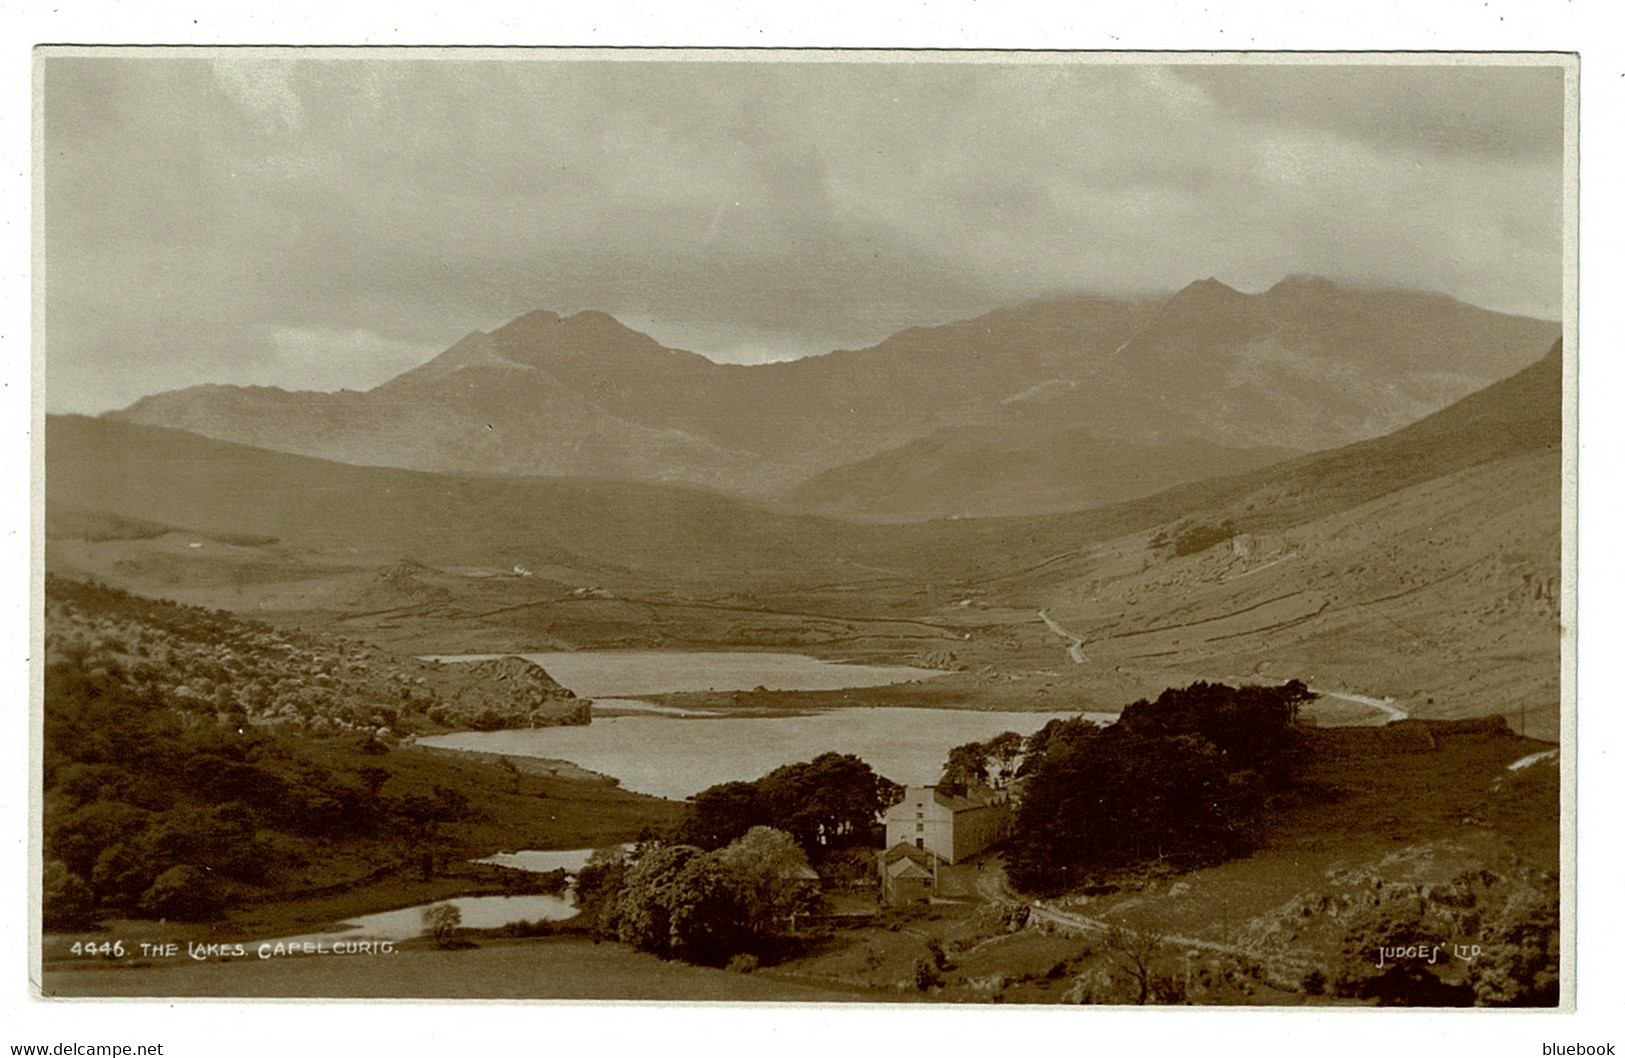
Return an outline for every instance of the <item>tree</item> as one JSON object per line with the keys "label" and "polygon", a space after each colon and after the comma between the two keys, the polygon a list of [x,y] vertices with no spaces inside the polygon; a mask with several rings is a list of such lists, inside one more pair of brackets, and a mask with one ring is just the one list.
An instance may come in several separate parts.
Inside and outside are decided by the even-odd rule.
{"label": "tree", "polygon": [[640,950],[667,957],[671,956],[671,916],[674,888],[689,860],[704,854],[698,847],[683,845],[665,845],[647,849],[627,870],[613,913],[616,931],[620,940]]}
{"label": "tree", "polygon": [[1473,1002],[1470,988],[1445,980],[1440,972],[1453,970],[1447,939],[1452,933],[1448,915],[1421,894],[1419,885],[1390,885],[1370,894],[1369,902],[1349,918],[1343,940],[1343,961],[1333,985],[1340,995],[1373,1000],[1384,1006],[1463,1006]]}
{"label": "tree", "polygon": [[455,935],[462,922],[461,911],[455,904],[441,903],[424,908],[421,914],[424,934],[433,938],[438,946],[444,948],[451,947],[455,939]]}
{"label": "tree", "polygon": [[[1486,870],[1465,873],[1444,884],[1391,884],[1368,890],[1358,911],[1349,918],[1344,938],[1344,961],[1333,983],[1339,994],[1401,1006],[1554,1006],[1559,1000],[1560,952],[1557,879],[1547,874],[1520,869],[1503,874]],[[1470,947],[1456,938],[1472,938]]]}
{"label": "tree", "polygon": [[982,744],[988,761],[993,767],[991,778],[992,785],[996,788],[1004,788],[1016,774],[1016,763],[1022,754],[1024,739],[1018,733],[1005,731]]}
{"label": "tree", "polygon": [[879,776],[862,759],[850,754],[824,753],[809,762],[778,768],[757,782],[758,793],[765,805],[768,825],[791,833],[810,855],[819,849],[864,843],[875,826],[877,815],[901,796],[902,788]]}
{"label": "tree", "polygon": [[627,859],[620,848],[595,850],[575,878],[575,899],[579,912],[596,937],[616,935],[615,911],[616,902],[623,887],[629,866]]}
{"label": "tree", "polygon": [[389,770],[375,765],[364,765],[355,769],[354,772],[365,788],[369,800],[374,802],[378,801],[381,788],[394,774]]}
{"label": "tree", "polygon": [[1160,931],[1144,927],[1128,928],[1120,924],[1112,924],[1104,937],[1104,947],[1118,971],[1127,981],[1135,997],[1133,1001],[1136,1005],[1145,1005],[1152,996],[1158,984],[1155,966],[1163,951],[1163,936]]}
{"label": "tree", "polygon": [[[803,850],[787,833],[759,826],[723,849],[710,851],[684,845],[649,846],[617,874],[617,861],[590,862],[577,878],[577,896],[598,929],[612,930],[623,942],[660,956],[711,965],[725,965],[734,955],[762,953],[795,916],[811,909],[817,896]],[[618,882],[618,890],[611,899],[606,891]]]}
{"label": "tree", "polygon": [[197,921],[213,918],[219,911],[221,897],[219,888],[212,875],[207,869],[188,864],[173,866],[160,874],[140,898],[139,910],[150,917],[187,921]]}
{"label": "tree", "polygon": [[811,872],[805,853],[789,834],[766,827],[755,827],[738,840],[718,852],[718,860],[727,869],[738,896],[738,908],[747,929],[753,938],[765,938],[777,932],[787,923],[813,910],[817,900],[816,885],[808,876]]}
{"label": "tree", "polygon": [[744,834],[753,827],[767,822],[767,810],[759,795],[758,784],[754,782],[734,781],[712,786],[690,797],[690,813],[679,825],[673,836],[675,842],[710,849],[723,847]]}
{"label": "tree", "polygon": [[1555,878],[1543,877],[1533,881],[1511,880],[1501,886],[1502,905],[1486,917],[1481,956],[1471,963],[1470,979],[1477,1004],[1489,1006],[1556,1006],[1560,998],[1560,955],[1559,898]]}
{"label": "tree", "polygon": [[79,875],[72,873],[61,860],[52,860],[45,865],[42,875],[42,926],[48,930],[76,930],[89,928],[94,922],[96,909],[94,896],[88,884]]}
{"label": "tree", "polygon": [[988,779],[988,756],[986,748],[980,743],[973,741],[951,748],[939,781],[943,785],[966,786],[976,783],[986,783]]}
{"label": "tree", "polygon": [[902,788],[875,773],[867,763],[853,755],[825,753],[808,762],[785,765],[752,782],[729,782],[708,788],[691,798],[691,812],[672,834],[675,841],[705,849],[720,848],[741,837],[754,826],[768,826],[788,833],[812,856],[829,849],[861,844],[868,839],[878,814],[901,797]]}
{"label": "tree", "polygon": [[1211,862],[1244,852],[1253,841],[1273,795],[1287,780],[1296,757],[1297,735],[1292,723],[1295,704],[1307,691],[1298,683],[1270,688],[1199,683],[1126,706],[1117,722],[1103,728],[1079,720],[1053,722],[1026,740],[1020,770],[1027,782],[1005,859],[1013,881],[1037,892],[1065,889],[1095,873],[1126,868],[1157,860],[1193,863]]}
{"label": "tree", "polygon": [[509,756],[498,756],[496,765],[511,784],[513,793],[518,795],[521,791],[522,774],[518,767]]}
{"label": "tree", "polygon": [[744,894],[737,874],[716,852],[698,854],[689,859],[663,895],[669,927],[669,952],[671,956],[698,964],[720,966],[751,947],[755,938],[747,922],[749,915],[744,906]]}

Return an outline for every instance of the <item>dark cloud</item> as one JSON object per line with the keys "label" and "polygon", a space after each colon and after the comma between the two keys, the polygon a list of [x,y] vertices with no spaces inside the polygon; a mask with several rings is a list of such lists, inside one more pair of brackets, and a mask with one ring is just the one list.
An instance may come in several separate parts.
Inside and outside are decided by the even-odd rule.
{"label": "dark cloud", "polygon": [[1562,80],[1552,69],[1084,65],[1074,62],[657,62],[363,57],[345,52],[128,53],[47,58],[43,91],[48,394],[53,410],[103,410],[161,388],[209,380],[322,388],[371,386],[460,338],[534,308],[607,310],[667,342],[735,361],[778,358],[870,343],[901,327],[956,318],[1022,298],[1068,290],[1133,293],[1168,290],[1209,274],[1252,289],[1298,271],[1438,289],[1493,308],[1555,316],[1560,306]]}
{"label": "dark cloud", "polygon": [[1336,67],[1285,64],[1247,67],[1230,66],[1181,67],[1178,75],[1202,87],[1223,110],[1243,121],[1334,131],[1386,148],[1558,159],[1563,145],[1564,71],[1559,66],[1427,65],[1355,65]]}

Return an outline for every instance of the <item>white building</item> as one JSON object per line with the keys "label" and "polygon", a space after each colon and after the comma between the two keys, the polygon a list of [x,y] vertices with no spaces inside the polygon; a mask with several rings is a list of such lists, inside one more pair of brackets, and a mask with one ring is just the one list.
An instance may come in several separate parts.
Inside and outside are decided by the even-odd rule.
{"label": "white building", "polygon": [[936,786],[912,786],[907,789],[903,800],[885,811],[886,848],[902,844],[933,853],[945,864],[955,864],[1008,837],[1013,821],[1013,815],[1006,793],[978,786],[946,789]]}

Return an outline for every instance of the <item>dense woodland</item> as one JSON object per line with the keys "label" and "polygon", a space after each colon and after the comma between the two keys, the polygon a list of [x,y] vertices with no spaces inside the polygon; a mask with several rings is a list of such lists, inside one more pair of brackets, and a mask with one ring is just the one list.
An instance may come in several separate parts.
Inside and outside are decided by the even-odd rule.
{"label": "dense woodland", "polygon": [[1295,722],[1298,706],[1313,697],[1300,681],[1276,687],[1231,687],[1200,682],[1127,705],[1116,723],[1102,727],[1081,719],[1053,721],[1027,739],[1021,768],[1024,784],[1014,832],[1005,856],[1011,879],[1025,889],[1042,893],[1070,889],[1108,871],[1159,861],[1182,867],[1234,856],[1251,848],[1272,799],[1289,779],[1300,748]]}
{"label": "dense woodland", "polygon": [[824,753],[813,760],[783,766],[752,782],[730,782],[712,786],[691,797],[691,812],[673,834],[673,841],[706,849],[717,849],[743,836],[754,827],[771,827],[791,835],[808,855],[817,858],[827,851],[872,844],[877,840],[877,815],[902,798],[903,788],[876,773],[861,758],[848,754]]}
{"label": "dense woodland", "polygon": [[752,968],[761,956],[770,954],[795,925],[796,919],[818,909],[818,887],[804,851],[792,836],[780,830],[757,825],[721,848],[706,850],[690,844],[657,842],[640,846],[630,858],[616,854],[595,859],[577,876],[576,891],[584,921],[597,935],[612,937],[648,953],[703,964]]}
{"label": "dense woodland", "polygon": [[[198,920],[299,887],[308,865],[339,850],[359,862],[406,865],[436,858],[443,826],[477,814],[465,782],[443,785],[392,767],[392,749],[401,730],[436,728],[426,711],[447,701],[410,674],[421,667],[457,688],[429,666],[334,638],[285,633],[215,611],[148,600],[112,589],[53,577],[47,580],[48,631],[43,679],[44,920],[48,929],[78,928],[111,915]],[[492,686],[474,671],[456,674],[462,689],[521,702],[533,694],[517,682]]]}
{"label": "dense woodland", "polygon": [[55,661],[45,669],[44,805],[45,859],[44,915],[47,928],[75,928],[108,914],[189,920],[212,917],[229,899],[246,900],[279,886],[284,874],[303,865],[324,843],[357,839],[424,848],[436,825],[461,819],[470,811],[467,796],[453,789],[402,789],[387,768],[359,763],[388,749],[370,736],[356,736],[356,768],[332,768],[315,760],[298,734],[216,722],[178,709],[165,697],[107,672],[88,673],[70,661]]}

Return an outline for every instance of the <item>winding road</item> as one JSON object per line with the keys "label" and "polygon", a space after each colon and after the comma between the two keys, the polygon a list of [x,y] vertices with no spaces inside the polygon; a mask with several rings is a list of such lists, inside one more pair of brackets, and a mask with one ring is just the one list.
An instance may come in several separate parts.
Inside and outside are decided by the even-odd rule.
{"label": "winding road", "polygon": [[1069,641],[1068,653],[1074,663],[1083,664],[1086,660],[1082,652],[1083,640],[1066,630],[1049,616],[1046,611],[1040,609],[1039,615],[1049,629],[1057,635]]}
{"label": "winding road", "polygon": [[[1042,901],[1028,902],[1010,888],[1001,861],[995,857],[986,870],[978,872],[976,883],[978,894],[984,901],[1002,906],[1027,904],[1030,923],[1043,923],[1060,932],[1073,935],[1106,935],[1114,926],[1132,933],[1138,932],[1125,925],[1063,909]],[[1239,956],[1258,963],[1266,972],[1285,987],[1294,988],[1304,973],[1313,968],[1312,960],[1286,953],[1258,951],[1244,946],[1206,939],[1174,934],[1158,934],[1159,941],[1186,951],[1195,950]]]}
{"label": "winding road", "polygon": [[[1349,692],[1332,690],[1311,686],[1308,690],[1319,696],[1351,702],[1372,708],[1386,714],[1385,724],[1408,719],[1409,713],[1395,704],[1396,698],[1380,698]],[[1043,609],[1037,611],[1045,625],[1055,634],[1068,642],[1067,653],[1075,665],[1087,662],[1082,650],[1083,640],[1062,626]]]}

